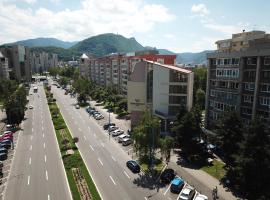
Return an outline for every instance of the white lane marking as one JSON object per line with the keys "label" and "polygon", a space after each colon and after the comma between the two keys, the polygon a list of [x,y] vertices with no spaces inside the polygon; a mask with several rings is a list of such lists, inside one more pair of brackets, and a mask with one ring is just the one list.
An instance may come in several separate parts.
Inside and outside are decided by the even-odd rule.
{"label": "white lane marking", "polygon": [[101,146],[104,147],[106,147],[103,145],[105,144],[101,142]]}
{"label": "white lane marking", "polygon": [[148,200],[148,198],[146,197],[143,198],[146,200]]}
{"label": "white lane marking", "polygon": [[27,186],[28,185],[30,184],[30,176],[28,176]]}
{"label": "white lane marking", "polygon": [[34,129],[32,127],[32,132],[34,132]]}
{"label": "white lane marking", "polygon": [[124,173],[130,180],[130,177],[125,170]]}
{"label": "white lane marking", "polygon": [[80,131],[82,131],[82,129],[80,128],[77,129]]}
{"label": "white lane marking", "polygon": [[31,156],[29,159],[29,165],[31,165]]}
{"label": "white lane marking", "polygon": [[86,140],[86,137],[84,135],[84,140]]}
{"label": "white lane marking", "polygon": [[48,200],[50,200],[50,195],[48,193]]}
{"label": "white lane marking", "polygon": [[90,127],[88,127],[88,128],[90,132]]}
{"label": "white lane marking", "polygon": [[112,177],[110,176],[109,176],[114,185],[116,185],[116,184]]}
{"label": "white lane marking", "polygon": [[112,156],[111,156],[114,161],[116,161],[116,159]]}
{"label": "white lane marking", "polygon": [[95,139],[96,138],[96,134],[94,134]]}
{"label": "white lane marking", "polygon": [[43,125],[43,121],[42,119],[42,123]]}
{"label": "white lane marking", "polygon": [[101,160],[100,159],[99,157],[98,160],[103,167],[103,164]]}
{"label": "white lane marking", "polygon": [[167,195],[166,194],[170,188],[171,186],[171,182],[167,189],[163,194],[163,195]]}
{"label": "white lane marking", "polygon": [[30,152],[32,149],[32,144],[30,147]]}
{"label": "white lane marking", "polygon": [[42,125],[42,131],[44,131],[44,127]]}
{"label": "white lane marking", "polygon": [[47,158],[46,160],[46,154],[44,157],[45,164],[46,162]]}
{"label": "white lane marking", "polygon": [[90,145],[89,145],[92,150],[93,151],[94,151],[93,147]]}
{"label": "white lane marking", "polygon": [[44,139],[44,132],[42,136],[43,136]]}
{"label": "white lane marking", "polygon": [[48,182],[48,173],[46,169],[46,179]]}
{"label": "white lane marking", "polygon": [[45,150],[46,146],[45,141],[43,145],[43,146]]}
{"label": "white lane marking", "polygon": [[30,138],[32,141],[33,137],[33,136],[31,136]]}

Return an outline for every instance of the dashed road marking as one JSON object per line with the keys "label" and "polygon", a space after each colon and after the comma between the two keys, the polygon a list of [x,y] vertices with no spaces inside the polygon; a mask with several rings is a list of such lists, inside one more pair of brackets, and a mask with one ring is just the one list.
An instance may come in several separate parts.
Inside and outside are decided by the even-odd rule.
{"label": "dashed road marking", "polygon": [[29,159],[29,165],[31,165],[31,156]]}
{"label": "dashed road marking", "polygon": [[30,147],[30,152],[32,149],[32,144]]}
{"label": "dashed road marking", "polygon": [[86,136],[84,136],[84,140],[86,140]]}
{"label": "dashed road marking", "polygon": [[42,136],[43,136],[44,139],[44,132]]}
{"label": "dashed road marking", "polygon": [[116,185],[115,181],[114,180],[111,176],[109,176],[114,185]]}
{"label": "dashed road marking", "polygon": [[124,173],[130,180],[130,177],[125,170]]}
{"label": "dashed road marking", "polygon": [[101,142],[101,146],[104,147],[105,147],[104,143]]}
{"label": "dashed road marking", "polygon": [[116,160],[112,155],[111,157],[115,162]]}
{"label": "dashed road marking", "polygon": [[48,182],[48,173],[46,169],[46,179]]}
{"label": "dashed road marking", "polygon": [[42,125],[42,131],[44,131],[44,127]]}
{"label": "dashed road marking", "polygon": [[33,136],[31,136],[30,139],[31,141],[33,138]]}
{"label": "dashed road marking", "polygon": [[45,150],[46,146],[45,141],[43,145],[43,146]]}
{"label": "dashed road marking", "polygon": [[34,129],[32,127],[32,132],[34,132]]}
{"label": "dashed road marking", "polygon": [[27,186],[28,185],[30,184],[30,176],[28,176]]}
{"label": "dashed road marking", "polygon": [[47,158],[46,160],[46,154],[44,157],[45,164],[46,162]]}
{"label": "dashed road marking", "polygon": [[94,134],[95,139],[96,138],[96,134]]}
{"label": "dashed road marking", "polygon": [[167,195],[166,194],[170,188],[171,186],[171,182],[170,184],[166,190],[163,194],[163,195]]}
{"label": "dashed road marking", "polygon": [[48,200],[50,200],[50,195],[48,193]]}
{"label": "dashed road marking", "polygon": [[98,160],[103,167],[103,164],[101,160],[100,159],[99,157]]}

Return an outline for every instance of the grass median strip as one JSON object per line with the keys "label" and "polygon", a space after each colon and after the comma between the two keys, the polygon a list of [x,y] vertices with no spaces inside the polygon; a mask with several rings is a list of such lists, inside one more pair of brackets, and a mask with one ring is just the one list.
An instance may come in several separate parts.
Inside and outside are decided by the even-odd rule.
{"label": "grass median strip", "polygon": [[72,196],[74,200],[79,200],[86,195],[84,194],[80,193],[76,184],[76,181],[74,177],[74,172],[73,174],[72,169],[78,169],[85,180],[87,184],[89,190],[91,194],[91,199],[96,200],[100,200],[101,198],[90,175],[76,146],[74,138],[72,138],[71,134],[68,129],[64,120],[55,101],[49,101],[49,99],[53,99],[52,97],[52,93],[45,88],[46,94],[48,101],[49,107],[53,122],[56,134],[64,165]]}

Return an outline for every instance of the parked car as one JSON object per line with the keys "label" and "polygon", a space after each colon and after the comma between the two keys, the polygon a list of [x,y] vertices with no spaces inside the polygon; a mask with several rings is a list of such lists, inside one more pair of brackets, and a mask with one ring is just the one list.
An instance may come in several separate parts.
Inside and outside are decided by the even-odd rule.
{"label": "parked car", "polygon": [[182,190],[179,196],[179,200],[192,200],[195,194],[195,189],[189,185],[187,183],[186,185]]}
{"label": "parked car", "polygon": [[170,189],[171,192],[176,193],[180,193],[184,185],[184,180],[179,177],[175,177],[172,182]]}
{"label": "parked car", "polygon": [[0,142],[0,148],[3,147],[7,149],[11,148],[12,144],[13,143],[9,140],[4,140]]}
{"label": "parked car", "polygon": [[[3,167],[3,163],[4,162],[0,161],[0,169],[4,168]],[[1,169],[1,171],[2,171],[2,170]]]}
{"label": "parked car", "polygon": [[124,138],[122,142],[123,147],[124,146],[127,146],[131,144],[132,144],[132,140],[129,138]]}
{"label": "parked car", "polygon": [[97,114],[93,117],[97,120],[100,120],[104,118],[105,117],[101,114]]}
{"label": "parked car", "polygon": [[7,149],[2,147],[1,149],[0,147],[0,153],[8,153],[8,150]]}
{"label": "parked car", "polygon": [[108,126],[115,126],[115,123],[107,123],[103,125],[103,129],[106,130],[110,127]]}
{"label": "parked car", "polygon": [[111,132],[119,128],[116,126],[110,126],[108,129],[109,132]]}
{"label": "parked car", "polygon": [[167,168],[169,169],[165,169],[162,173],[160,177],[161,182],[166,183],[166,184],[171,182],[174,178],[175,177],[175,173],[173,169]]}
{"label": "parked car", "polygon": [[4,141],[5,140],[9,140],[13,142],[13,137],[11,136],[5,136],[7,135],[0,137],[0,142]]}
{"label": "parked car", "polygon": [[6,160],[7,158],[7,154],[5,153],[1,153],[0,156],[0,161]]}
{"label": "parked car", "polygon": [[15,130],[16,127],[14,125],[8,124],[6,126],[7,131],[11,131]]}
{"label": "parked car", "polygon": [[118,136],[124,133],[124,131],[120,129],[118,129],[116,130],[111,133],[113,137]]}
{"label": "parked car", "polygon": [[194,200],[208,200],[208,197],[204,195],[197,193],[194,198]]}
{"label": "parked car", "polygon": [[130,138],[130,135],[124,134],[120,135],[118,137],[118,143],[122,143],[124,138]]}
{"label": "parked car", "polygon": [[126,166],[134,173],[139,173],[140,172],[140,168],[139,164],[135,161],[133,160],[129,160],[128,162],[127,160]]}

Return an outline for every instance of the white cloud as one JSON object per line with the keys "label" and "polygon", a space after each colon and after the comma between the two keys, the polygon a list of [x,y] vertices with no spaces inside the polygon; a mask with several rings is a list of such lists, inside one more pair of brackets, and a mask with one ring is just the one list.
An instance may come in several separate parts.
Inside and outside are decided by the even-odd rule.
{"label": "white cloud", "polygon": [[36,3],[36,0],[21,0],[24,2],[30,4]]}
{"label": "white cloud", "polygon": [[206,15],[210,13],[205,4],[194,4],[193,6],[192,4],[191,11],[192,12],[198,14],[202,16]]}
{"label": "white cloud", "polygon": [[191,49],[195,52],[199,52],[205,50],[212,50],[216,49],[216,47],[215,42],[219,40],[220,40],[220,38],[210,37],[204,37],[199,40],[195,41],[191,44],[190,50]]}
{"label": "white cloud", "polygon": [[168,33],[164,35],[165,38],[172,39],[176,38],[176,35],[169,33]]}
{"label": "white cloud", "polygon": [[23,39],[43,36],[48,37],[55,37],[64,40],[80,40],[97,34],[109,32],[117,33],[127,36],[132,36],[136,33],[144,33],[149,32],[152,28],[158,24],[170,21],[174,19],[174,16],[170,14],[168,10],[165,6],[158,4],[148,4],[141,0],[137,1],[137,0],[83,0],[81,3],[81,8],[76,10],[70,10],[68,9],[56,12],[44,8],[40,8],[34,11],[30,9],[22,9],[14,5],[0,2],[0,22],[1,26],[0,37],[0,43],[10,42]]}
{"label": "white cloud", "polygon": [[205,25],[204,23],[204,27],[208,28],[215,31],[223,33],[229,35],[236,33],[237,33],[242,30],[242,28],[238,26],[233,25],[229,25],[215,24],[206,23]]}

